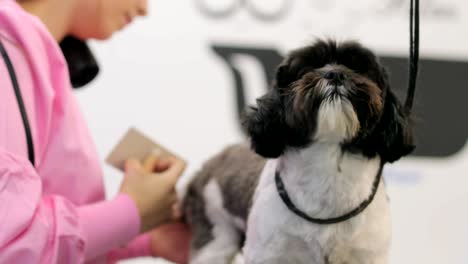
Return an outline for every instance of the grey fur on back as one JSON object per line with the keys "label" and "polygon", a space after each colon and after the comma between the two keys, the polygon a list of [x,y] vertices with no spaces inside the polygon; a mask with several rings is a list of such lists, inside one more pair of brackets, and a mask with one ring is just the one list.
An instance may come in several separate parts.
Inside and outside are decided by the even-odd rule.
{"label": "grey fur on back", "polygon": [[[192,228],[193,233],[192,246],[193,249],[199,249],[213,239],[211,231],[212,225],[205,214],[205,202],[203,196],[204,188],[209,181],[214,178],[220,186],[223,197],[224,206],[229,213],[242,219],[246,220],[251,206],[253,195],[266,160],[255,153],[246,145],[241,144],[228,147],[218,154],[206,162],[190,184],[184,202],[184,208],[188,223]],[[239,230],[239,232],[244,232],[244,230]]]}

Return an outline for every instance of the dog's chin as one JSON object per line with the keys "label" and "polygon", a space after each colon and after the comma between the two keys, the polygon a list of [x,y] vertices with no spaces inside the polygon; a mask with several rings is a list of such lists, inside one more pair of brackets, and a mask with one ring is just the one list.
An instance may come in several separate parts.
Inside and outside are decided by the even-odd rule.
{"label": "dog's chin", "polygon": [[321,105],[332,102],[335,102],[343,104],[349,102],[349,99],[345,93],[338,91],[332,91],[325,96],[323,102],[322,100]]}
{"label": "dog's chin", "polygon": [[317,124],[314,139],[316,141],[339,143],[349,141],[355,137],[358,133],[360,128],[360,122],[352,104],[348,97],[344,87],[342,86],[331,86],[327,88],[319,107],[317,111],[317,116],[316,120]]}
{"label": "dog's chin", "polygon": [[347,96],[346,88],[342,85],[337,85],[331,84],[333,85],[328,85],[324,90],[324,99],[329,101],[339,99],[348,99]]}

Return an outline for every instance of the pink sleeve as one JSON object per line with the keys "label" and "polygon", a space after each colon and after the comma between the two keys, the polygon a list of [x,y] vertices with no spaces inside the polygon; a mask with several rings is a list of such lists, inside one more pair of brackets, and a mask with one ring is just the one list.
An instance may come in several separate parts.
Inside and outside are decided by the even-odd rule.
{"label": "pink sleeve", "polygon": [[152,256],[151,251],[151,238],[149,233],[146,233],[139,236],[129,243],[127,246],[115,249],[110,252],[107,257],[108,263],[116,263],[120,260],[129,259],[131,258]]}
{"label": "pink sleeve", "polygon": [[138,234],[140,225],[138,212],[134,203],[128,196],[120,195],[114,200],[80,207],[76,206],[66,199],[59,196],[42,196],[42,181],[28,161],[0,149],[0,263],[80,263],[104,255],[112,249],[125,244]]}

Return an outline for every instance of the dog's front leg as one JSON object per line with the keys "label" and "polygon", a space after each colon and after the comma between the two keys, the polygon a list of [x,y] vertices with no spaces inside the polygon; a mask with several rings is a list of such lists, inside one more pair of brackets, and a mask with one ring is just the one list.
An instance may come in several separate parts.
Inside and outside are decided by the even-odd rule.
{"label": "dog's front leg", "polygon": [[303,241],[295,239],[292,240],[283,234],[283,235],[278,236],[269,243],[264,245],[263,247],[257,246],[258,247],[246,245],[244,249],[244,256],[245,264],[325,264],[321,261],[318,261],[310,255],[305,243]]}
{"label": "dog's front leg", "polygon": [[322,262],[317,262],[311,258],[308,246],[304,240],[298,233],[302,228],[298,222],[293,218],[292,220],[288,217],[289,213],[277,194],[273,184],[263,186],[259,189],[248,219],[246,241],[243,249],[245,264],[322,264]]}

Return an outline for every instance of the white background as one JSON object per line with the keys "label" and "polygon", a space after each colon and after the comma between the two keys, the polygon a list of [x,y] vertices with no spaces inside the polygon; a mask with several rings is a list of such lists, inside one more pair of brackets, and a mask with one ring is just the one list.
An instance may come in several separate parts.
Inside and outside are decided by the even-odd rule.
{"label": "white background", "polygon": [[[150,0],[151,10],[149,17],[136,22],[123,32],[116,34],[110,42],[93,42],[92,46],[101,65],[101,76],[88,87],[77,93],[102,160],[131,125],[135,126],[187,159],[190,165],[186,174],[187,178],[208,158],[228,144],[244,140],[237,126],[232,77],[223,63],[210,49],[210,44],[223,43],[275,48],[282,52],[308,43],[316,37],[334,37],[342,40],[350,38],[358,40],[381,54],[407,55],[408,46],[408,4],[406,0],[336,0],[332,1],[310,0],[286,0],[293,4],[288,13],[282,20],[272,23],[259,21],[242,9],[228,19],[215,20],[202,16],[195,4],[195,0],[179,1]],[[453,157],[442,159],[421,159],[409,158],[385,169],[393,213],[394,235],[391,258],[393,264],[468,264],[468,172],[468,147]],[[468,2],[461,0],[424,0],[421,37],[422,55],[426,57],[468,60]],[[248,82],[251,100],[260,94],[265,85],[256,62],[239,56],[237,63]],[[115,196],[122,175],[103,163],[108,197]],[[266,10],[273,9],[280,4],[281,0],[253,0],[255,4]],[[204,0],[214,7],[228,4],[234,0]],[[128,263],[153,263],[155,260],[135,260]],[[387,5],[397,4],[395,9],[381,9]]]}

